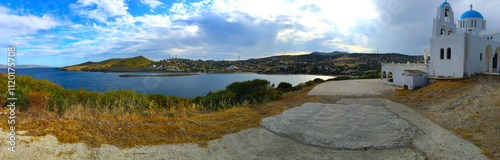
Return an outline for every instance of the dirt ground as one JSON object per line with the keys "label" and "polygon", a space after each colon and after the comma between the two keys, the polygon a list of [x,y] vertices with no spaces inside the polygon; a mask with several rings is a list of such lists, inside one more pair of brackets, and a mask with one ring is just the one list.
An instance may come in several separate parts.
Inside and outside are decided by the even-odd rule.
{"label": "dirt ground", "polygon": [[446,128],[455,132],[461,137],[465,139],[469,139],[482,149],[482,153],[493,159],[500,159],[500,76],[486,75],[480,75],[461,81],[447,81],[435,83],[421,89],[412,91],[404,90],[397,90],[396,94],[385,95],[385,97],[395,102],[403,104],[427,116],[436,123]]}

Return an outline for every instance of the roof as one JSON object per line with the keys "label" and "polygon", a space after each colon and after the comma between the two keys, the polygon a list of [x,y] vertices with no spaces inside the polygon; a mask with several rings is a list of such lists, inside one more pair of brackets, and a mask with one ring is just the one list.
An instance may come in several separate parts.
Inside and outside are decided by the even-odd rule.
{"label": "roof", "polygon": [[447,3],[451,8],[451,6],[448,2],[444,2],[438,7],[443,8],[444,8]]}
{"label": "roof", "polygon": [[481,13],[475,10],[470,10],[465,12],[460,16],[459,20],[460,19],[471,18],[479,18],[484,19]]}
{"label": "roof", "polygon": [[404,75],[409,76],[418,76],[427,75],[427,73],[419,70],[404,70]]}

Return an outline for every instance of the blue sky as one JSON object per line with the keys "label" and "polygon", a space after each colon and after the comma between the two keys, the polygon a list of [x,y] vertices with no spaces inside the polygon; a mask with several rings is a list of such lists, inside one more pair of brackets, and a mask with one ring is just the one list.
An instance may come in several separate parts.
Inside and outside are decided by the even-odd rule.
{"label": "blue sky", "polygon": [[[415,55],[420,55],[429,46],[432,27],[432,20],[435,16],[437,7],[444,1],[390,0],[294,0],[157,0],[14,0],[10,1],[2,0],[0,4],[0,49],[5,50],[0,59],[6,63],[7,46],[14,45],[18,50],[17,64],[38,64],[56,66],[72,65],[89,61],[99,61],[111,58],[123,58],[141,55],[154,60],[177,56],[181,58],[198,59],[221,59],[228,60],[256,58],[273,55],[285,54],[301,54],[317,51],[329,52],[338,51],[374,53],[378,48],[382,53],[391,52]],[[494,12],[500,5],[500,1],[482,0],[450,0],[456,18],[469,9],[469,4],[474,3],[474,9],[480,11],[488,22],[488,28],[500,27],[500,15]]]}

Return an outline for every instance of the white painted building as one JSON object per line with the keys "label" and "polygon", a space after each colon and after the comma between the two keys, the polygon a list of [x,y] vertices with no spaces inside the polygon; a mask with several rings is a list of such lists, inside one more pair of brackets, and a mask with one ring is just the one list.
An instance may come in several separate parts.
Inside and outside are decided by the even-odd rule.
{"label": "white painted building", "polygon": [[434,18],[430,50],[425,55],[426,62],[430,58],[429,63],[420,65],[426,65],[427,69],[422,70],[422,66],[403,68],[395,64],[382,64],[382,77],[389,77],[389,73],[392,73],[392,81],[382,78],[383,83],[392,84],[400,86],[407,85],[402,74],[399,74],[401,70],[418,70],[427,72],[429,78],[459,78],[468,77],[474,74],[493,73],[500,73],[500,67],[498,63],[500,61],[500,28],[486,29],[487,22],[480,12],[473,10],[472,5],[470,9],[462,14],[456,23],[454,17],[454,13],[450,4],[446,1],[437,8],[436,18]]}

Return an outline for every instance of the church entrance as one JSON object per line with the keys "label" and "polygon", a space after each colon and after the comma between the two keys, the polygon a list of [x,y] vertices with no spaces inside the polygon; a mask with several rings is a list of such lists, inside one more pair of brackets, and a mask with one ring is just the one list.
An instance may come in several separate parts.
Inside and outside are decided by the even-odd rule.
{"label": "church entrance", "polygon": [[500,65],[499,63],[500,59],[499,55],[500,51],[500,47],[498,47],[495,51],[495,56],[493,58],[492,62],[493,62],[492,66],[493,70],[492,72],[500,72]]}
{"label": "church entrance", "polygon": [[498,66],[498,55],[497,52],[493,58],[492,63],[492,68],[493,70],[491,71],[496,71],[496,70]]}
{"label": "church entrance", "polygon": [[485,62],[485,72],[493,72],[493,50],[491,45],[489,45],[486,47]]}

